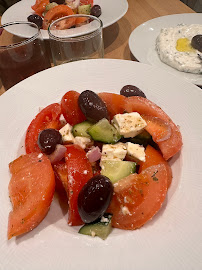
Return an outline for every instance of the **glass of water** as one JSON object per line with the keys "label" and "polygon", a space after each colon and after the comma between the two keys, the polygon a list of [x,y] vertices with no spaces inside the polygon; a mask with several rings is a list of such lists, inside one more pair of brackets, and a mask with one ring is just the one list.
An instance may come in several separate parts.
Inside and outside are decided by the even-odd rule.
{"label": "glass of water", "polygon": [[99,18],[89,15],[75,14],[58,19],[50,24],[48,31],[50,40],[50,44],[52,55],[54,65],[58,65],[69,62],[88,59],[104,58],[104,50],[102,29],[103,25],[101,20]]}

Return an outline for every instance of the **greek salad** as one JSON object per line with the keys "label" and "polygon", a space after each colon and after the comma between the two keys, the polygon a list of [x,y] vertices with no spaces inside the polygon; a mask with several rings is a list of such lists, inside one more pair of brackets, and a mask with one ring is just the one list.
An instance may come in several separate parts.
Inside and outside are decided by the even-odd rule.
{"label": "greek salad", "polygon": [[[93,15],[94,16],[98,17],[102,14],[101,8],[99,5],[95,5],[93,4],[93,0],[36,0],[36,3],[31,7],[33,11],[33,13],[28,16],[27,20],[34,23],[40,28],[47,30],[50,24],[54,21],[62,17],[77,14]],[[78,17],[75,22],[74,20],[71,25],[58,24],[56,29],[64,29],[77,26],[86,22],[85,18],[79,17]]]}
{"label": "greek salad", "polygon": [[132,85],[125,85],[118,94],[104,92],[98,94],[90,90],[86,90],[80,93],[72,90],[65,93],[60,102],[51,104],[41,110],[31,122],[26,132],[25,143],[26,154],[19,157],[8,165],[12,176],[9,185],[9,194],[13,208],[9,215],[8,222],[8,239],[28,232],[36,227],[45,217],[50,207],[55,192],[60,193],[65,193],[68,206],[68,218],[67,222],[69,226],[81,226],[78,233],[93,236],[97,236],[106,240],[113,227],[126,230],[134,230],[139,228],[149,221],[160,209],[166,197],[167,191],[172,181],[172,172],[168,160],[181,150],[182,144],[182,138],[179,129],[166,113],[157,105],[148,99],[140,89]]}

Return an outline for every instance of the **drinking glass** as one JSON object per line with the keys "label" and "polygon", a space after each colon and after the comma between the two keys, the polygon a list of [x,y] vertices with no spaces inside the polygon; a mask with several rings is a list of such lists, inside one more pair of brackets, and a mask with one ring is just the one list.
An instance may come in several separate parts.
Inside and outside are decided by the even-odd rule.
{"label": "drinking glass", "polygon": [[5,90],[7,90],[14,85],[26,78],[38,72],[50,67],[50,61],[47,55],[44,43],[37,25],[33,23],[29,22],[12,22],[0,26],[0,77]]}
{"label": "drinking glass", "polygon": [[99,18],[89,15],[75,14],[58,19],[51,24],[48,29],[49,34],[51,51],[52,51],[53,64],[56,65],[73,61],[88,59],[103,58],[104,56],[104,51],[102,31],[103,26],[102,22]]}

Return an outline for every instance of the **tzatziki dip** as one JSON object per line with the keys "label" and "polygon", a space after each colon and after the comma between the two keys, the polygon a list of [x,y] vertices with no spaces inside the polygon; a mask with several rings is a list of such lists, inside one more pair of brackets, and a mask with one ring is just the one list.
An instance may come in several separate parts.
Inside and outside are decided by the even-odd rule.
{"label": "tzatziki dip", "polygon": [[161,61],[174,68],[180,71],[198,74],[202,73],[202,25],[195,24],[189,25],[180,24],[175,27],[165,28],[161,29],[161,31],[156,40],[156,49],[158,54]]}

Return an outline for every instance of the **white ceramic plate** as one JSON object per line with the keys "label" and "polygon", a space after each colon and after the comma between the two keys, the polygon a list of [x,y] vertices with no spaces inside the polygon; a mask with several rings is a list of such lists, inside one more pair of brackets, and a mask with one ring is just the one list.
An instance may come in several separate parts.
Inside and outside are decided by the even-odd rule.
{"label": "white ceramic plate", "polygon": [[[202,91],[194,85],[155,67],[135,62],[121,60],[100,59],[96,60],[86,60],[70,63],[55,67],[39,73],[23,81],[12,88],[0,97],[0,161],[1,188],[0,199],[0,218],[1,222],[0,239],[0,269],[11,269],[78,270],[84,269],[93,270],[112,270],[151,269],[162,270],[181,269],[185,270],[196,269],[201,269],[202,263],[201,248],[202,222],[201,218],[202,192],[202,172],[201,168],[202,152],[202,128],[199,120],[202,113]],[[147,97],[163,108],[170,116],[176,124],[180,125],[184,145],[181,153],[171,160],[173,175],[173,181],[168,193],[167,198],[161,210],[153,219],[140,229],[133,231],[126,231],[114,229],[106,241],[78,234],[78,228],[67,226],[67,217],[63,213],[56,198],[54,200],[48,214],[38,227],[25,235],[6,241],[8,212],[12,209],[8,194],[8,185],[10,178],[7,164],[24,151],[21,147],[26,129],[33,118],[38,112],[39,108],[55,102],[59,102],[62,96],[69,90],[81,91],[89,89],[99,92],[111,92],[118,93],[125,84],[134,84],[144,91]]]}
{"label": "white ceramic plate", "polygon": [[[128,9],[128,4],[127,0],[94,0],[94,4],[97,4],[101,6],[102,12],[101,16],[99,17],[101,21],[102,19],[103,24],[103,28],[105,28],[111,25],[116,22],[121,18],[124,16]],[[5,11],[2,17],[1,22],[3,24],[14,21],[27,21],[27,17],[35,12],[31,9],[31,6],[37,1],[33,0],[20,0],[22,1],[18,2]],[[42,37],[45,39],[49,39],[48,33],[47,30],[41,30]],[[23,37],[27,37],[27,36],[20,33],[19,32],[19,36]],[[17,34],[14,32],[12,32],[12,34]]]}
{"label": "white ceramic plate", "polygon": [[188,25],[193,24],[202,24],[202,13],[192,13],[190,14],[177,14],[159,17],[148,21],[142,24],[135,29],[133,31],[130,36],[129,41],[129,47],[132,53],[138,61],[156,66],[160,68],[164,69],[173,74],[181,77],[193,83],[198,85],[202,85],[202,78],[201,74],[193,74],[189,73],[181,72],[167,65],[160,60],[157,53],[155,49],[155,43],[156,39],[160,32],[161,28],[168,27],[173,27],[178,24],[183,23]]}

